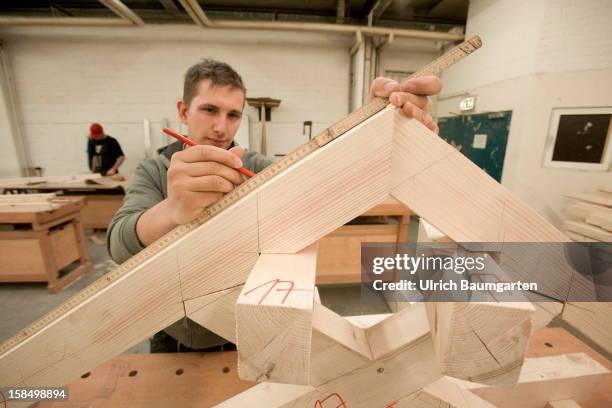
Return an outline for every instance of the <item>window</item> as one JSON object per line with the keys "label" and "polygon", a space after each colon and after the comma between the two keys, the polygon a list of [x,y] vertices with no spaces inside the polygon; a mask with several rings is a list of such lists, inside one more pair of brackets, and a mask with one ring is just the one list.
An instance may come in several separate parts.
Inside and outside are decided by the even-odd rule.
{"label": "window", "polygon": [[611,129],[612,115],[612,108],[555,108],[552,112],[548,138],[545,150],[545,167],[561,168],[598,171],[605,171],[609,169],[612,156],[612,133]]}

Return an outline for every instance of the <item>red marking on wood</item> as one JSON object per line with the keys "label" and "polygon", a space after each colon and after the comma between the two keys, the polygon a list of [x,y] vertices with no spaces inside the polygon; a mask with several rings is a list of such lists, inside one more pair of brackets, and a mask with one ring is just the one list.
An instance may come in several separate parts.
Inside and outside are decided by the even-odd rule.
{"label": "red marking on wood", "polygon": [[277,278],[273,280],[269,281],[255,287],[244,293],[244,295],[248,295],[257,290],[267,285],[271,284],[271,285],[261,298],[257,304],[261,304],[270,293],[277,285],[282,284],[287,284],[290,286],[287,288],[276,288],[277,292],[287,291],[281,302],[283,304],[291,292],[300,290],[305,291],[309,291],[309,289],[299,289],[294,287],[295,285],[294,281],[288,280],[282,280]]}
{"label": "red marking on wood", "polygon": [[396,401],[398,400],[392,402],[386,406],[384,407],[387,408],[395,408],[395,406],[399,401]]}
{"label": "red marking on wood", "polygon": [[339,404],[334,407],[329,406],[331,407],[329,408],[346,408],[346,403],[339,394],[335,393],[333,393],[321,400],[317,400],[315,403],[313,408],[324,408],[323,402],[324,402],[333,397],[335,397],[335,401]]}

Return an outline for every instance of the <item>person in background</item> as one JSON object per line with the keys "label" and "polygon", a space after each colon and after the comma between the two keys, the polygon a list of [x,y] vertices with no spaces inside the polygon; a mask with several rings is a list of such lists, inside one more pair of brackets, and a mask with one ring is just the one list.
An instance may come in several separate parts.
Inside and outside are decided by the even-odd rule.
{"label": "person in background", "polygon": [[105,176],[113,176],[117,174],[120,166],[125,161],[125,156],[118,141],[114,138],[105,134],[102,126],[98,123],[94,123],[90,125],[90,133],[88,141],[88,161],[90,170],[94,173],[99,173]]}

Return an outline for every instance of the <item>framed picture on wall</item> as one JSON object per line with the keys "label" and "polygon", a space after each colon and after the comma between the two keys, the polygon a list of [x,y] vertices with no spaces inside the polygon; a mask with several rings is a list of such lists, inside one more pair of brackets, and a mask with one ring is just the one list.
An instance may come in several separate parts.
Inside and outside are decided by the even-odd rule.
{"label": "framed picture on wall", "polygon": [[544,166],[548,167],[598,171],[607,171],[610,167],[612,156],[612,107],[604,108],[553,108],[545,152]]}

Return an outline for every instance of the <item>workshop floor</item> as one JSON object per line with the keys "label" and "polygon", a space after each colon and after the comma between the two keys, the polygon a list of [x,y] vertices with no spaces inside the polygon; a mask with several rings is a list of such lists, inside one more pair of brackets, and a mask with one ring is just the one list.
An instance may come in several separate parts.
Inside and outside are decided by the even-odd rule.
{"label": "workshop floor", "polygon": [[[92,232],[88,232],[87,246],[93,265],[93,270],[59,293],[52,294],[47,291],[46,283],[0,283],[0,308],[2,312],[0,320],[0,343],[20,330],[66,300],[73,295],[110,270],[116,265],[108,256],[105,245],[96,244],[89,239]],[[382,300],[365,302],[361,302],[361,291],[359,285],[328,285],[319,287],[319,293],[323,304],[341,315],[355,315],[389,313],[388,305]],[[149,341],[145,340],[125,352],[129,353],[149,353]],[[409,240],[416,240],[418,222],[410,222],[409,227]],[[99,232],[97,236],[103,236]]]}

